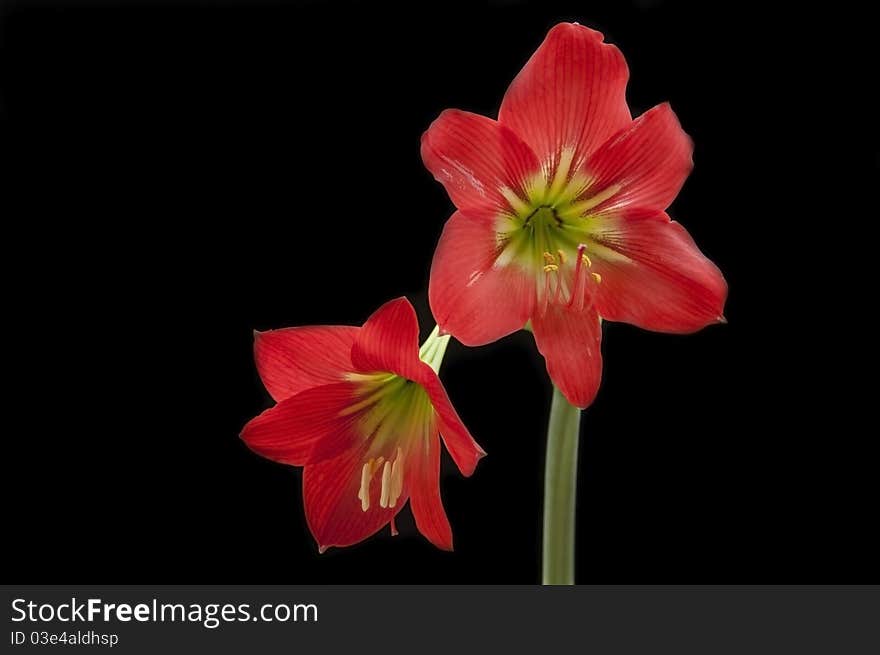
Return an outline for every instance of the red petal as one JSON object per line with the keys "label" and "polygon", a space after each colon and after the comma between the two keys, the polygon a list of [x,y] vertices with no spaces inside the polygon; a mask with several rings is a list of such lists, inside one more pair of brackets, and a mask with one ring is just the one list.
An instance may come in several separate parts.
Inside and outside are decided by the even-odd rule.
{"label": "red petal", "polygon": [[693,167],[692,157],[693,145],[689,136],[683,131],[677,118],[667,102],[653,108],[638,118],[629,126],[604,143],[587,164],[588,174],[595,178],[585,195],[592,196],[616,185],[622,187],[593,212],[603,209],[633,206],[662,210],[671,204]]}
{"label": "red petal", "polygon": [[524,186],[528,178],[540,170],[538,161],[533,152],[511,131],[490,118],[457,110],[446,110],[436,119],[422,136],[421,145],[422,159],[437,181],[443,184],[456,207],[462,210],[493,211],[509,211],[509,206],[500,190],[505,186],[525,198]]}
{"label": "red petal", "polygon": [[619,258],[612,253],[603,257],[599,250],[593,258],[593,270],[602,275],[602,283],[596,286],[596,308],[605,319],[630,323],[651,330],[680,333],[692,332],[712,323],[722,321],[727,285],[719,269],[701,253],[686,230],[663,212],[646,210],[633,210],[619,217],[602,217],[596,221],[597,231],[593,236],[599,243],[624,256]]}
{"label": "red petal", "polygon": [[439,424],[440,432],[447,449],[463,475],[468,476],[472,475],[477,463],[486,453],[475,441],[455,410],[438,376],[431,371],[433,379],[429,379],[422,382],[430,397],[433,406],[440,419]]}
{"label": "red petal", "polygon": [[411,463],[415,469],[410,477],[411,505],[417,528],[432,544],[441,549],[451,551],[453,548],[451,527],[442,504],[439,486],[440,448],[439,440],[436,434],[424,441],[425,447],[422,451],[413,451],[415,461]]}
{"label": "red petal", "polygon": [[329,326],[325,327],[297,327],[255,333],[254,351],[257,370],[267,390],[276,401],[280,401],[308,388],[340,381],[343,372],[352,370],[350,353],[358,328],[345,326]]}
{"label": "red petal", "polygon": [[322,552],[331,546],[348,546],[366,539],[389,523],[405,504],[409,493],[406,485],[394,508],[381,508],[379,503],[381,487],[380,480],[373,478],[370,487],[370,505],[368,511],[363,511],[358,494],[367,443],[363,442],[363,446],[347,450],[334,458],[306,466],[303,475],[303,493],[307,523]]}
{"label": "red petal", "polygon": [[533,277],[514,265],[495,267],[494,263],[498,254],[495,228],[487,219],[476,219],[457,212],[447,221],[435,252],[430,275],[429,298],[432,312],[440,328],[468,346],[480,346],[519,330],[525,325],[533,309],[535,294]]}
{"label": "red petal", "polygon": [[499,114],[499,122],[509,127],[531,147],[541,161],[557,162],[561,150],[566,147],[574,148],[576,162],[590,155],[609,137],[630,123],[631,117],[625,98],[628,70],[624,57],[615,46],[603,43],[602,33],[576,24],[563,23],[552,28],[543,42],[511,84],[504,97]]}
{"label": "red petal", "polygon": [[594,399],[600,383],[602,367],[601,344],[601,323],[595,309],[576,312],[551,303],[543,316],[536,315],[532,320],[532,327],[538,349],[545,358],[548,372],[553,382],[570,403],[581,408],[587,407]]}
{"label": "red petal", "polygon": [[422,369],[424,365],[419,359],[419,331],[418,320],[414,309],[406,298],[402,297],[387,302],[374,312],[361,329],[358,334],[351,351],[352,363],[356,369],[363,372],[391,372],[412,380],[417,380],[425,374]]}
{"label": "red petal", "polygon": [[309,389],[282,401],[250,421],[242,430],[241,437],[250,448],[264,457],[286,464],[301,466],[308,462],[335,456],[342,450],[359,441],[358,436],[354,429],[356,415],[342,413],[355,402],[354,386],[349,383],[338,383]]}

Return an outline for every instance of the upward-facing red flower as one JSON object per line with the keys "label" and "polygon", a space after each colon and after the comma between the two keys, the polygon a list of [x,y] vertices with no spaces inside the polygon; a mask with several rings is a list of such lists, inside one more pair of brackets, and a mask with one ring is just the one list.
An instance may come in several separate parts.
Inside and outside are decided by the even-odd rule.
{"label": "upward-facing red flower", "polygon": [[433,260],[429,292],[431,307],[440,328],[468,345],[483,345],[522,328],[530,320],[538,349],[544,355],[551,378],[571,403],[583,408],[593,401],[601,375],[601,318],[631,323],[652,330],[687,333],[721,320],[728,286],[718,268],[700,252],[684,228],[665,213],[692,168],[692,144],[668,104],[659,105],[632,121],[624,95],[629,70],[619,49],[603,42],[603,34],[579,25],[566,23],[555,26],[506,92],[497,120],[457,110],[444,111],[422,137],[422,156],[426,166],[445,187],[457,209],[446,224]]}
{"label": "upward-facing red flower", "polygon": [[376,311],[361,328],[329,326],[294,328],[256,333],[255,356],[259,374],[277,404],[249,422],[240,435],[251,449],[268,458],[286,464],[304,466],[303,485],[307,521],[321,551],[331,546],[348,546],[364,539],[391,522],[409,499],[417,527],[436,547],[452,550],[452,533],[439,493],[440,435],[461,472],[469,477],[483,453],[456,413],[435,371],[419,357],[417,316],[407,299],[402,298],[388,302]]}

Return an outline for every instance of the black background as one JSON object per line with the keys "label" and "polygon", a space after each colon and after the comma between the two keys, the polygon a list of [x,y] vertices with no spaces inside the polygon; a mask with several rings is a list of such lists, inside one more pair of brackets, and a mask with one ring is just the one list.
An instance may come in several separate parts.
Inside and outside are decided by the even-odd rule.
{"label": "black background", "polygon": [[855,104],[846,91],[872,85],[867,52],[844,54],[864,17],[823,8],[806,27],[803,7],[791,13],[740,3],[643,2],[437,4],[329,3],[112,6],[108,3],[7,3],[0,15],[0,84],[5,174],[4,256],[8,363],[21,363],[11,377],[3,452],[6,574],[20,582],[282,583],[385,582],[537,582],[543,445],[550,387],[529,335],[522,333],[480,350],[451,345],[442,371],[450,396],[488,456],[471,479],[462,479],[446,457],[442,490],[455,535],[456,553],[438,552],[418,535],[406,510],[396,539],[385,532],[355,547],[318,555],[301,513],[300,471],[258,458],[238,441],[240,426],[270,404],[251,360],[251,330],[305,324],[359,324],[384,300],[405,294],[418,306],[425,335],[432,326],[425,295],[431,254],[452,205],[419,161],[419,135],[442,109],[456,107],[494,116],[508,83],[555,22],[573,19],[601,30],[623,50],[631,69],[628,97],[635,115],[668,99],[696,144],[694,172],[671,210],[729,280],[728,323],[687,337],[647,333],[625,325],[605,325],[605,376],[598,400],[584,415],[579,498],[578,581],[585,583],[877,583],[875,428],[856,419],[852,408],[861,404],[839,354],[864,311],[847,303],[854,236],[841,227],[876,216],[876,205],[841,210],[857,186],[831,180],[843,170],[877,170],[875,107]]}

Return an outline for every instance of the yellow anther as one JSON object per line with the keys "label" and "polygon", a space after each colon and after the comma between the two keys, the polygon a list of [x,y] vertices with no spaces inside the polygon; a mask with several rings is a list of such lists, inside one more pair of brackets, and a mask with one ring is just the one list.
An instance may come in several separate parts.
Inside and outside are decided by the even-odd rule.
{"label": "yellow anther", "polygon": [[372,474],[372,460],[364,464],[362,470],[360,488],[358,493],[358,497],[361,501],[361,505],[362,511],[366,512],[369,508],[370,504],[370,481]]}
{"label": "yellow anther", "polygon": [[393,508],[402,492],[403,482],[403,454],[399,447],[397,451],[397,456],[393,464],[391,471],[391,476],[389,498],[389,507]]}
{"label": "yellow anther", "polygon": [[548,264],[543,267],[544,272],[551,272],[558,271],[558,265],[554,264]]}
{"label": "yellow anther", "polygon": [[600,284],[602,281],[602,277],[599,273],[593,272],[591,274],[595,281]]}
{"label": "yellow anther", "polygon": [[379,496],[379,507],[388,507],[388,495],[391,490],[391,462],[385,462],[385,465],[382,469],[382,490]]}
{"label": "yellow anther", "polygon": [[384,508],[388,507],[389,495],[391,484],[390,486],[391,470],[391,462],[386,461],[383,468],[381,482],[380,503],[380,507]]}
{"label": "yellow anther", "polygon": [[556,260],[554,256],[550,253],[548,252],[544,252],[543,255],[546,264],[551,265],[551,264],[555,264]]}
{"label": "yellow anther", "polygon": [[561,264],[566,264],[566,260],[567,258],[564,252],[560,249],[557,252],[558,258]]}
{"label": "yellow anther", "polygon": [[592,265],[592,261],[585,253],[581,255],[582,259],[582,261],[589,267],[593,266]]}
{"label": "yellow anther", "polygon": [[363,466],[361,474],[361,481],[357,497],[361,500],[362,511],[367,512],[370,506],[370,485],[372,477],[377,470],[382,466],[383,462],[388,465],[383,456],[367,461]]}

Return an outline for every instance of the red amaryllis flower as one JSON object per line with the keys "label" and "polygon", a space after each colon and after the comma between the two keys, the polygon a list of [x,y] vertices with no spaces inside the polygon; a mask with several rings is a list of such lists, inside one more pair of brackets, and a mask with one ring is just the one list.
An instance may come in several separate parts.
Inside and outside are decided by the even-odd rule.
{"label": "red amaryllis flower", "polygon": [[440,436],[463,475],[470,476],[483,453],[461,421],[434,370],[419,358],[418,325],[414,310],[406,298],[395,299],[380,307],[361,328],[334,326],[292,328],[256,333],[255,358],[260,377],[277,404],[249,422],[240,436],[252,450],[274,461],[303,467],[304,502],[308,524],[322,552],[330,546],[345,546],[359,542],[391,522],[409,499],[417,527],[436,547],[452,550],[452,533],[439,494]]}
{"label": "red amaryllis flower", "polygon": [[572,404],[583,408],[593,401],[601,375],[601,318],[666,332],[687,333],[721,320],[727,288],[723,275],[698,249],[686,231],[665,213],[692,168],[692,144],[668,104],[661,104],[632,121],[624,95],[629,69],[619,49],[603,42],[602,34],[575,23],[556,25],[507,90],[497,120],[457,110],[445,110],[423,135],[421,153],[426,166],[445,187],[457,209],[447,223],[434,256],[429,289],[431,308],[441,329],[468,345],[483,345],[522,328],[529,321],[551,378]]}

